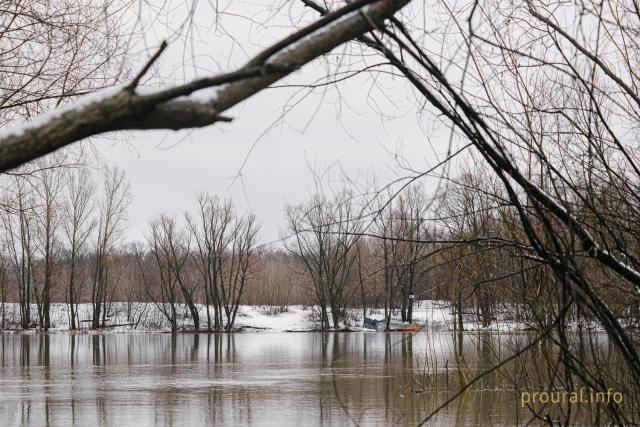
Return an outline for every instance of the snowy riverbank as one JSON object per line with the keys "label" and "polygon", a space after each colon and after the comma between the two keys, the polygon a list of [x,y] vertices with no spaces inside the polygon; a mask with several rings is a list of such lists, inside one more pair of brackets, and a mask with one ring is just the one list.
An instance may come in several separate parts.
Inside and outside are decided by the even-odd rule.
{"label": "snowy riverbank", "polygon": [[[240,306],[235,323],[235,331],[250,331],[297,332],[319,330],[319,325],[316,307],[296,305],[283,307],[263,306]],[[105,331],[116,332],[170,332],[170,325],[156,305],[152,303],[113,303],[109,308]],[[414,305],[413,316],[414,323],[426,324],[426,330],[444,330],[451,329],[453,325],[450,306],[444,301],[419,301]],[[464,330],[525,330],[527,325],[518,322],[502,320],[494,321],[491,326],[484,328],[476,322],[466,318]],[[51,306],[52,331],[69,331],[69,310],[66,304],[59,303]],[[347,317],[342,321],[340,329],[363,330],[362,309],[347,310]],[[19,306],[15,304],[5,304],[6,323],[5,330],[19,330]],[[180,331],[193,330],[193,323],[186,306],[178,305],[178,323]],[[90,332],[91,304],[80,304],[78,308],[81,329]],[[205,305],[198,305],[201,329],[206,328],[207,317]],[[382,309],[367,310],[367,317],[375,319],[384,319],[384,313]],[[400,314],[398,310],[392,317],[392,322],[400,324]],[[37,308],[33,304],[31,316],[32,320],[37,320]]]}

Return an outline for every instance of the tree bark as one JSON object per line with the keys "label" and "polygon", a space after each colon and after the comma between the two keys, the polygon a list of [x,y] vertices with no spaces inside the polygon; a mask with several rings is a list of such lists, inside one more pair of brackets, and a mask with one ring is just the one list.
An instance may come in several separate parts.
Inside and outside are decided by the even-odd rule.
{"label": "tree bark", "polygon": [[[241,102],[314,59],[330,51],[337,46],[381,25],[384,20],[406,5],[411,0],[379,0],[375,1],[357,1],[327,15],[263,51],[239,70],[226,74],[195,80],[185,84],[146,94],[138,93],[133,85],[107,89],[99,98],[86,97],[24,125],[4,132],[0,138],[0,172],[8,170],[87,137],[117,130],[150,129],[179,129],[203,127],[219,121],[230,121],[219,114]],[[203,88],[221,86],[216,95],[206,102],[183,98]],[[363,7],[355,6],[369,4]]]}

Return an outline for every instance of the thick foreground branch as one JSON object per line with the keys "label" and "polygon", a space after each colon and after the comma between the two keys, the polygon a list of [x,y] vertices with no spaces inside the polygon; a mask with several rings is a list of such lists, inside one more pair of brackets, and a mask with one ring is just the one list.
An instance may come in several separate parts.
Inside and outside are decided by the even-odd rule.
{"label": "thick foreground branch", "polygon": [[[185,84],[151,92],[135,90],[136,85],[125,85],[109,89],[81,98],[76,102],[38,117],[32,121],[0,132],[0,172],[6,171],[84,138],[111,131],[141,129],[178,129],[202,127],[221,121],[231,121],[219,114],[239,103],[314,59],[382,24],[386,20],[411,0],[361,0],[350,3],[343,8],[331,13],[266,49],[243,67],[230,73],[198,79]],[[188,96],[198,91],[217,86],[219,90],[207,98],[194,99]]]}

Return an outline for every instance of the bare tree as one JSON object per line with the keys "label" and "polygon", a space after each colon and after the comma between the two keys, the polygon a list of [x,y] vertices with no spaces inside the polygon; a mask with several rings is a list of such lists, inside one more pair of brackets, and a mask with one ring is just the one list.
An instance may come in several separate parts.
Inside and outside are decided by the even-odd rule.
{"label": "bare tree", "polygon": [[226,268],[226,284],[221,289],[224,302],[227,330],[232,330],[236,317],[242,296],[248,283],[251,278],[254,261],[254,253],[256,245],[259,228],[256,224],[256,220],[254,214],[248,214],[243,217],[236,218],[232,233],[233,237],[231,252],[228,256]]}
{"label": "bare tree", "polygon": [[179,229],[174,218],[161,217],[161,221],[164,233],[166,249],[162,252],[166,252],[168,257],[167,261],[170,269],[172,270],[182,295],[182,299],[187,306],[191,315],[195,329],[199,331],[200,325],[200,319],[198,310],[195,303],[195,293],[197,289],[197,282],[191,278],[187,271],[187,264],[190,254],[189,237],[186,231]]}
{"label": "bare tree", "polygon": [[380,260],[380,270],[383,276],[384,292],[384,300],[385,329],[389,330],[392,313],[396,306],[396,301],[399,293],[402,288],[402,283],[406,281],[407,270],[403,263],[404,242],[403,229],[401,222],[395,211],[393,200],[383,199],[378,201],[380,205],[377,210],[377,214],[374,220],[376,234],[381,237],[377,241],[377,247],[375,251]]}
{"label": "bare tree", "polygon": [[131,326],[135,328],[139,325],[142,319],[147,313],[150,302],[148,297],[147,288],[145,284],[145,271],[140,267],[143,265],[142,256],[144,249],[140,243],[133,243],[127,246],[121,261],[124,278],[122,290],[126,304],[127,323]]}
{"label": "bare tree", "polygon": [[212,304],[214,311],[213,330],[220,331],[223,327],[223,319],[222,312],[223,298],[221,291],[223,260],[224,255],[231,243],[228,230],[232,220],[232,208],[230,202],[222,204],[218,199],[209,195],[200,195],[198,199],[198,215],[194,218],[186,214],[186,220],[191,234],[195,242],[194,260],[198,268],[204,288],[205,302],[207,309],[207,329],[212,330],[211,316],[209,308]]}
{"label": "bare tree", "polygon": [[0,33],[0,61],[3,65],[0,72],[0,127],[19,120],[29,119],[62,103],[66,100],[110,85],[119,80],[126,70],[123,66],[128,39],[123,26],[123,17],[128,1],[94,0],[82,0],[71,2],[44,2],[40,0],[0,0]]}
{"label": "bare tree", "polygon": [[323,329],[329,329],[329,312],[334,328],[339,328],[341,313],[349,299],[348,286],[355,271],[357,256],[356,244],[361,228],[361,211],[355,205],[352,194],[346,191],[329,200],[322,196],[316,196],[307,204],[287,207],[288,229],[291,235],[291,242],[285,243],[289,251],[297,257],[311,277],[316,300],[320,310],[320,320]]}
{"label": "bare tree", "polygon": [[[147,241],[150,248],[149,257],[153,260],[152,264],[154,268],[150,271],[144,266],[143,254],[138,254],[138,265],[143,276],[147,293],[158,309],[170,323],[171,331],[175,332],[178,327],[178,308],[181,277],[188,255],[188,247],[184,247],[184,238],[179,237],[175,219],[162,214],[158,219],[150,221],[150,233],[147,237]],[[197,324],[197,315],[193,321]]]}
{"label": "bare tree", "polygon": [[[29,120],[77,97],[114,84],[127,74],[125,63],[129,35],[125,31],[124,16],[130,2],[83,0],[76,2],[45,2],[38,0],[24,0],[14,1],[0,0],[0,63],[0,127],[6,127],[21,121]],[[17,233],[22,237],[13,240],[12,264],[21,263],[19,284],[23,328],[31,323],[28,306],[34,297],[37,304],[41,327],[50,328],[50,309],[52,285],[56,264],[55,255],[59,254],[58,219],[60,180],[63,173],[57,169],[66,165],[67,158],[55,156],[13,172],[21,184],[32,186],[37,200],[27,211],[20,195],[17,206],[2,206],[8,216],[15,216],[18,222],[6,230],[9,235]],[[3,177],[3,185],[11,186],[13,179]],[[34,210],[32,217],[28,210]]]}
{"label": "bare tree", "polygon": [[402,266],[406,271],[402,287],[401,320],[408,322],[413,322],[413,307],[417,286],[425,278],[425,262],[432,248],[426,241],[431,240],[427,222],[428,205],[424,191],[421,185],[414,185],[404,190],[404,194],[400,194],[397,210],[401,224],[401,231],[404,247],[403,252]]}
{"label": "bare tree", "polygon": [[51,327],[50,312],[51,296],[53,275],[59,255],[60,247],[58,232],[60,221],[60,202],[62,190],[63,177],[62,170],[56,166],[65,161],[58,158],[48,157],[36,163],[36,171],[34,175],[34,186],[36,198],[35,215],[36,220],[39,251],[42,256],[42,290],[36,293],[38,304],[38,313],[41,325],[46,331]]}
{"label": "bare tree", "polygon": [[0,251],[0,308],[2,312],[1,316],[0,325],[0,330],[6,330],[6,314],[7,292],[8,272],[7,274],[8,265],[8,261],[7,256],[5,252],[5,247],[2,243],[2,251]]}
{"label": "bare tree", "polygon": [[[373,29],[382,27],[385,20],[407,4],[410,0],[358,0],[322,17],[262,51],[241,68],[224,74],[210,75],[164,89],[145,91],[138,90],[138,84],[164,50],[166,43],[127,85],[112,88],[59,109],[45,119],[20,126],[0,136],[0,171],[5,171],[38,157],[90,136],[112,131],[131,129],[178,129],[200,127],[231,119],[220,115],[226,110],[241,102],[314,59],[329,52],[337,46]],[[204,100],[188,97],[207,88],[220,87],[214,96]]]}
{"label": "bare tree", "polygon": [[70,321],[70,328],[75,329],[79,326],[77,316],[77,306],[81,299],[84,281],[79,268],[82,261],[87,261],[87,244],[91,234],[96,226],[96,222],[92,215],[94,210],[93,199],[95,186],[89,175],[88,169],[83,168],[66,170],[66,199],[64,205],[65,214],[63,225],[64,234],[68,250],[68,280],[66,294],[66,298],[69,305]]}
{"label": "bare tree", "polygon": [[236,214],[230,201],[222,203],[218,198],[208,195],[203,195],[198,198],[198,215],[194,218],[187,214],[186,219],[190,232],[195,243],[193,258],[204,286],[205,302],[207,309],[207,327],[211,330],[212,326],[209,306],[213,305],[214,314],[213,329],[231,331],[233,327],[242,295],[250,276],[258,229],[253,215],[240,216]]}
{"label": "bare tree", "polygon": [[131,200],[131,196],[128,183],[123,170],[115,168],[108,168],[105,172],[103,194],[99,206],[98,234],[95,249],[95,266],[92,290],[92,328],[104,327],[106,323],[106,309],[109,281],[109,260],[121,236],[122,228],[126,219],[126,212]]}
{"label": "bare tree", "polygon": [[33,297],[34,269],[35,255],[35,227],[33,190],[27,176],[17,175],[11,178],[14,184],[5,197],[5,208],[1,213],[3,229],[4,244],[7,249],[10,266],[12,274],[18,289],[18,298],[20,309],[20,323],[23,330],[32,326],[30,305]]}
{"label": "bare tree", "polygon": [[[640,100],[637,89],[637,7],[615,3],[564,2],[556,7],[542,2],[526,2],[520,7],[509,7],[500,2],[469,2],[467,9],[445,2],[435,3],[432,15],[446,18],[435,22],[436,30],[428,32],[416,25],[392,19],[393,29],[383,29],[387,41],[376,35],[360,40],[383,54],[436,115],[435,120],[445,121],[452,128],[452,139],[469,142],[498,178],[526,236],[526,242],[512,242],[525,256],[547,265],[556,277],[549,284],[561,289],[554,316],[560,336],[565,337],[565,308],[576,304],[596,318],[627,363],[627,367],[636,384],[640,374],[640,363],[634,339],[622,326],[606,302],[606,287],[599,287],[595,271],[605,272],[611,280],[636,292],[640,284],[639,264],[629,235],[636,235],[624,216],[616,214],[624,204],[630,212],[636,212],[638,172],[635,137],[625,130],[637,128]],[[563,367],[583,380],[587,374],[576,365],[563,338],[558,344],[562,350]],[[605,381],[588,383],[598,389],[606,389]],[[609,407],[612,419],[619,420],[620,412]],[[323,13],[327,10],[313,2],[307,1]]]}

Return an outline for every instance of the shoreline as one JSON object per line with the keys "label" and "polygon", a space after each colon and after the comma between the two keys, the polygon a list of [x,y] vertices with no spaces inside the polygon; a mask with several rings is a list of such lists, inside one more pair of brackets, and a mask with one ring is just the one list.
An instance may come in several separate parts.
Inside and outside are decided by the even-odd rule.
{"label": "shoreline", "polygon": [[[127,302],[114,302],[108,306],[107,327],[96,329],[85,327],[70,329],[69,312],[67,303],[55,303],[51,305],[52,328],[46,331],[35,328],[19,329],[19,306],[15,303],[5,303],[6,324],[8,328],[0,329],[0,333],[40,334],[65,333],[81,335],[117,334],[124,333],[170,333],[183,334],[187,333],[210,334],[251,333],[310,333],[325,332],[329,333],[380,332],[373,329],[364,328],[362,310],[358,308],[346,309],[338,328],[322,330],[317,319],[315,306],[298,305],[284,306],[256,306],[240,305],[232,331],[214,331],[207,328],[207,307],[198,303],[197,307],[201,326],[197,331],[193,327],[193,321],[186,306],[182,304],[177,305],[177,330],[172,331],[168,321],[154,303]],[[413,324],[421,327],[421,331],[386,331],[389,332],[412,333],[454,332],[452,317],[449,304],[443,301],[423,300],[415,302],[413,313]],[[496,333],[523,333],[534,332],[538,329],[523,321],[512,320],[510,317],[496,318],[487,328],[468,316],[465,320],[463,333],[491,332]],[[87,319],[91,319],[91,304],[85,303],[78,306],[79,324],[89,326]],[[366,316],[377,321],[384,318],[384,309],[368,309]],[[401,321],[399,311],[392,314],[391,323],[394,329],[410,325]],[[37,319],[37,306],[31,305],[31,319]],[[591,325],[587,325],[586,330],[597,330]],[[571,325],[571,329],[578,329],[576,325]]]}

